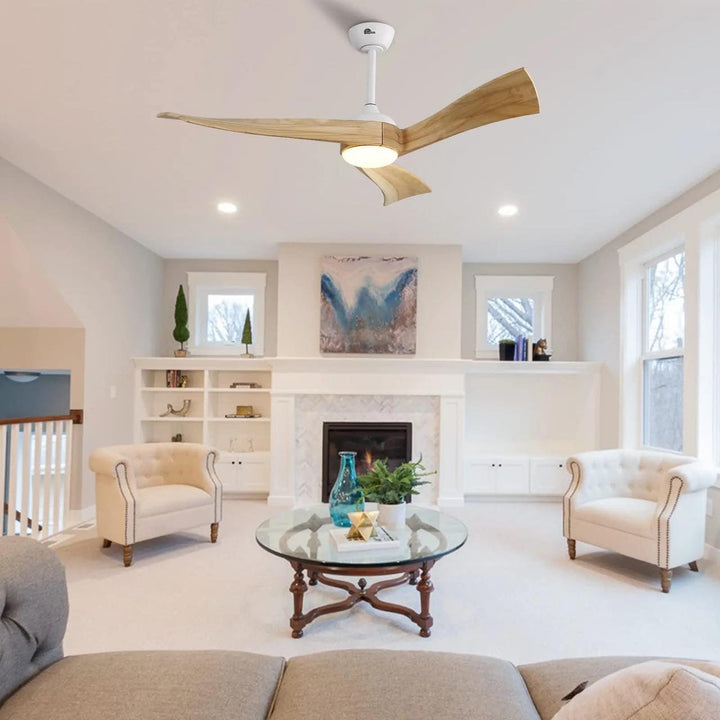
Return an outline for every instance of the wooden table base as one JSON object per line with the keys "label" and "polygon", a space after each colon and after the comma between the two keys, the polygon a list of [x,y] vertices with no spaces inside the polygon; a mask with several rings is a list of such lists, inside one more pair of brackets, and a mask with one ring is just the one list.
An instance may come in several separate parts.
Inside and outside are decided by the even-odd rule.
{"label": "wooden table base", "polygon": [[[289,561],[296,573],[289,590],[293,593],[294,612],[290,620],[293,638],[303,637],[303,628],[318,617],[327,614],[348,610],[363,600],[378,610],[404,615],[420,627],[420,637],[430,637],[433,619],[429,612],[430,594],[434,590],[430,575],[430,570],[434,564],[435,560],[426,560],[398,568],[397,566],[364,568],[342,567],[331,567],[304,561]],[[303,614],[303,601],[309,585],[305,582],[305,572],[310,585],[322,584],[344,590],[349,594],[344,600],[319,606]],[[379,591],[407,583],[416,585],[420,596],[420,612],[399,604],[385,602],[376,597]],[[356,585],[352,582],[330,577],[328,575],[357,576],[361,574],[371,576],[394,575],[398,576],[368,585],[364,577],[360,578]]]}

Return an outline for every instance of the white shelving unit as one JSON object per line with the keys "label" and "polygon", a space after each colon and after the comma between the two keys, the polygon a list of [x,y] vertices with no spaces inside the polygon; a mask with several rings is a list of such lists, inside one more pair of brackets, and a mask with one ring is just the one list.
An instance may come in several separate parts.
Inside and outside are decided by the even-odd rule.
{"label": "white shelving unit", "polygon": [[[203,443],[216,448],[221,452],[215,467],[228,495],[267,495],[269,490],[270,440],[270,419],[272,376],[270,363],[262,359],[222,358],[139,358],[135,358],[135,401],[134,442],[154,442],[169,441],[180,434],[183,441]],[[187,387],[167,388],[167,370],[175,370],[187,377]],[[188,399],[191,406],[186,416],[159,417],[171,405],[178,410]],[[251,406],[259,418],[227,418],[228,414],[235,414],[239,406]],[[230,388],[236,382],[257,383],[258,388]]]}

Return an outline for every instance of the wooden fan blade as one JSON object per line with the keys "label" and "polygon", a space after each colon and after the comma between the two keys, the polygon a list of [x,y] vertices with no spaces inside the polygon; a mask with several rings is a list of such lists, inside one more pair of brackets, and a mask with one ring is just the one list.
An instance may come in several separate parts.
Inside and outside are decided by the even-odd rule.
{"label": "wooden fan blade", "polygon": [[430,187],[412,173],[396,165],[392,164],[381,168],[357,168],[379,187],[384,197],[384,206],[417,195],[431,192]]}
{"label": "wooden fan blade", "polygon": [[224,119],[197,117],[165,112],[156,117],[181,120],[189,123],[217,129],[248,134],[352,144],[382,145],[382,123],[371,121],[304,119]]}
{"label": "wooden fan blade", "polygon": [[534,84],[523,67],[497,78],[473,90],[426,119],[402,130],[402,149],[400,154],[405,154],[452,136],[483,125],[539,112],[539,104]]}

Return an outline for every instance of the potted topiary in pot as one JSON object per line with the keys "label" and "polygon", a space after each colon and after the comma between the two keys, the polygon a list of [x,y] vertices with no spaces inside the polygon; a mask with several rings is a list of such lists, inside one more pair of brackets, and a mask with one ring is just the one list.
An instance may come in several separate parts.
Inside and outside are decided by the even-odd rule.
{"label": "potted topiary in pot", "polygon": [[358,483],[366,500],[378,503],[378,524],[395,530],[405,525],[406,506],[405,498],[410,495],[415,495],[419,494],[417,487],[430,482],[419,478],[434,474],[437,471],[427,471],[422,464],[422,455],[417,462],[408,461],[402,464],[392,471],[388,470],[387,460],[376,460],[367,473],[358,477]]}
{"label": "potted topiary in pot", "polygon": [[516,346],[516,342],[514,340],[506,339],[501,339],[498,344],[499,354],[499,360],[504,361],[510,361],[514,360],[514,355]]}
{"label": "potted topiary in pot", "polygon": [[173,338],[180,343],[180,349],[174,351],[174,357],[184,357],[188,354],[184,346],[191,335],[187,326],[188,320],[188,311],[183,286],[180,284],[176,300],[174,314],[175,326],[173,332]]}

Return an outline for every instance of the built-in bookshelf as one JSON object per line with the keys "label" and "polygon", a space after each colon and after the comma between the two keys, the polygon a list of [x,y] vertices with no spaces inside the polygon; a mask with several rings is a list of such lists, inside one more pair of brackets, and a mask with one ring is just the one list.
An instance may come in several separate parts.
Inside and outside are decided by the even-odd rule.
{"label": "built-in bookshelf", "polygon": [[[272,375],[269,363],[261,359],[236,358],[135,358],[135,393],[134,442],[164,442],[171,441],[204,443],[220,451],[216,469],[227,494],[267,494],[269,486],[270,422]],[[170,408],[183,414],[172,414]]]}

